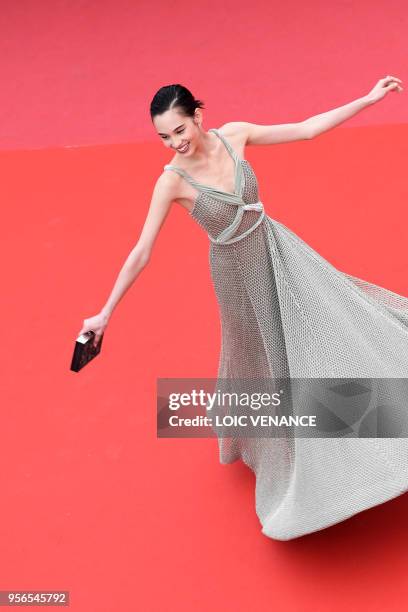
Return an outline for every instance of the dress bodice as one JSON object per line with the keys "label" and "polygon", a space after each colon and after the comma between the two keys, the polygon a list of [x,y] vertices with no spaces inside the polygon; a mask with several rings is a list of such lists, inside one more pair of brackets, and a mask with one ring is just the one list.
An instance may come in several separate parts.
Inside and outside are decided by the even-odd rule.
{"label": "dress bodice", "polygon": [[163,168],[175,171],[192,185],[198,193],[195,199],[193,208],[190,214],[207,232],[209,239],[213,242],[219,244],[230,244],[242,239],[250,233],[262,222],[265,215],[263,205],[258,198],[258,183],[254,172],[248,160],[239,158],[236,152],[222,134],[216,128],[212,128],[208,131],[213,131],[223,142],[235,163],[234,193],[227,192],[206,184],[198,182],[183,169],[175,165],[167,164]]}

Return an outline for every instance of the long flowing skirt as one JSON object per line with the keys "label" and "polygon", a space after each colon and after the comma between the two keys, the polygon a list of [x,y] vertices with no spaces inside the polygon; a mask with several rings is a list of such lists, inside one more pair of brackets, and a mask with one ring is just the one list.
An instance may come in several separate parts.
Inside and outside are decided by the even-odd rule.
{"label": "long flowing skirt", "polygon": [[[222,335],[218,374],[219,379],[316,378],[408,378],[408,298],[338,270],[283,224],[266,215],[265,222],[243,240],[228,248],[223,245],[210,244],[211,273],[219,304]],[[404,437],[330,437],[308,438],[288,435],[281,437],[218,437],[220,461],[225,464],[241,459],[256,473],[256,509],[264,535],[281,540],[288,540],[335,524],[355,514],[399,495],[408,489],[408,439]],[[290,410],[295,415],[302,410],[301,396],[294,399]],[[408,394],[404,408],[408,412]]]}

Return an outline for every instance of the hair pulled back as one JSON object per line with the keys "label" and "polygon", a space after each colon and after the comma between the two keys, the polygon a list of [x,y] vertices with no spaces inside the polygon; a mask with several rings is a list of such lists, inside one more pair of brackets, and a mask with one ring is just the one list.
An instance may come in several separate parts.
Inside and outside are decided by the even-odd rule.
{"label": "hair pulled back", "polygon": [[204,108],[203,101],[195,99],[191,92],[187,88],[180,84],[170,84],[162,87],[157,91],[152,100],[150,106],[150,115],[152,120],[156,115],[160,115],[173,108],[177,108],[183,115],[193,117],[196,108]]}

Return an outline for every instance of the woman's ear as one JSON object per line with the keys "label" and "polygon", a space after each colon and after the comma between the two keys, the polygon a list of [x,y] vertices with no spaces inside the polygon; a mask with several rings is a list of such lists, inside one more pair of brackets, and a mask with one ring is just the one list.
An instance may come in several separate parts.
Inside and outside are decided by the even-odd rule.
{"label": "woman's ear", "polygon": [[194,123],[198,125],[200,128],[202,121],[202,114],[200,110],[198,109],[195,110],[194,119]]}

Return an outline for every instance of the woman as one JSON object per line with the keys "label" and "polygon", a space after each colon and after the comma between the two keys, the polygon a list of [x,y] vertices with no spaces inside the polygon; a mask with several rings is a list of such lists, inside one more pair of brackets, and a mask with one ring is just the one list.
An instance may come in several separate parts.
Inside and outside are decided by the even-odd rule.
{"label": "woman", "polygon": [[[127,258],[107,302],[98,315],[84,320],[80,334],[93,329],[95,345],[104,331],[114,308],[149,260],[155,239],[173,201],[186,208],[192,218],[207,232],[210,242],[211,274],[219,305],[222,333],[222,341],[218,372],[219,380],[249,379],[357,377],[408,378],[408,298],[337,270],[283,224],[266,215],[258,194],[257,179],[249,162],[244,159],[244,145],[268,144],[310,139],[344,121],[367,106],[380,100],[390,91],[402,91],[400,78],[386,76],[368,94],[345,105],[299,123],[265,126],[233,121],[218,129],[203,130],[203,104],[179,84],[162,87],[151,101],[151,119],[158,135],[176,153],[156,182],[149,211],[138,242]],[[408,445],[405,439],[356,437],[299,438],[289,435],[275,438],[219,438],[220,463],[230,463],[240,458],[256,473],[256,508],[265,536],[285,540],[319,530],[408,490]],[[393,398],[393,389],[384,384],[377,398],[385,403]],[[291,414],[301,412],[302,403],[292,398]]]}

